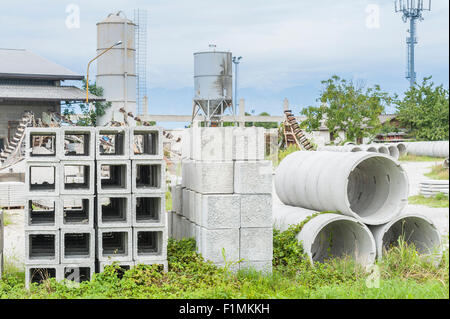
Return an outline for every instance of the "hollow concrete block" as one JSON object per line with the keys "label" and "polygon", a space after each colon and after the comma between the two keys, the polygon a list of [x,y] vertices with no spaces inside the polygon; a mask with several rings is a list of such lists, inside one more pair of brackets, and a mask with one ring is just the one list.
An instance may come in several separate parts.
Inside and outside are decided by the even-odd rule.
{"label": "hollow concrete block", "polygon": [[[138,194],[165,193],[166,189],[166,172],[165,174],[166,166],[164,160],[132,160],[131,166],[132,166],[131,178],[132,192]],[[149,180],[142,180],[142,176],[140,178],[139,168],[144,166],[148,167],[151,171],[150,175],[146,170],[145,177],[150,176]],[[137,181],[141,178],[140,182]]]}
{"label": "hollow concrete block", "polygon": [[95,272],[95,263],[93,262],[91,263],[82,263],[64,264],[60,266],[62,273],[62,279],[64,279],[78,283],[85,281],[91,281]]}
{"label": "hollow concrete block", "polygon": [[[130,140],[129,131],[129,127],[96,127],[96,160],[126,160],[130,159],[129,150]],[[105,136],[112,136],[115,135],[121,136],[114,143]],[[107,149],[111,149],[114,148],[114,153],[108,153]]]}
{"label": "hollow concrete block", "polygon": [[[28,196],[25,201],[24,210],[24,230],[58,230],[61,226],[61,219],[62,213],[60,203],[60,198],[56,197]],[[49,205],[51,209],[48,212],[44,209]]]}
{"label": "hollow concrete block", "polygon": [[167,259],[167,240],[168,242],[167,229],[164,227],[155,228],[143,227],[133,227],[133,260],[137,263],[141,263],[165,260]]}
{"label": "hollow concrete block", "polygon": [[104,272],[106,266],[112,265],[113,263],[118,265],[120,267],[127,269],[127,270],[132,268],[135,267],[135,262],[133,261],[114,261],[108,260],[110,261],[105,261],[99,262],[99,269],[100,273]]}
{"label": "hollow concrete block", "polygon": [[[98,194],[97,199],[97,226],[103,228],[116,228],[131,227],[132,223],[132,199],[131,194]],[[104,204],[108,204],[112,206],[110,210],[103,209]],[[117,213],[117,215],[112,215],[112,213]]]}
{"label": "hollow concrete block", "polygon": [[97,257],[100,262],[108,261],[129,262],[133,261],[133,251],[132,247],[133,241],[133,233],[131,227],[124,227],[122,228],[98,228],[97,235]]}
{"label": "hollow concrete block", "polygon": [[165,194],[133,194],[132,199],[131,212],[132,226],[137,227],[163,227],[167,225],[167,215],[165,212]]}
{"label": "hollow concrete block", "polygon": [[[65,228],[61,229],[60,238],[61,264],[89,263],[95,263],[95,240],[96,242],[95,230],[92,228]],[[71,240],[70,241],[71,236],[77,236]],[[76,238],[79,236],[85,236],[82,238]]]}
{"label": "hollow concrete block", "polygon": [[[67,161],[65,160],[60,162],[61,168],[60,167],[61,173],[60,172],[61,179],[60,184],[60,194],[65,195],[75,194],[76,195],[91,195],[95,194],[95,161],[84,161],[80,160],[76,161]],[[84,180],[76,180],[77,176],[81,174],[82,172]],[[71,186],[66,182],[71,181],[69,180],[73,179],[74,184],[79,184]]]}
{"label": "hollow concrete block", "polygon": [[[97,194],[107,194],[118,193],[122,194],[127,193],[131,193],[131,160],[96,160],[97,170]],[[102,186],[102,179],[108,180],[112,178],[116,183],[106,183]],[[119,166],[120,168],[116,170],[114,167]],[[110,167],[109,173],[107,168]],[[113,175],[116,174],[117,176]]]}
{"label": "hollow concrete block", "polygon": [[239,260],[239,248],[240,244],[239,239],[239,229],[227,229],[211,230],[201,227],[200,233],[201,247],[201,253],[206,260],[209,260],[215,263],[225,263],[223,252],[224,250],[225,257],[227,262],[234,261],[234,262]]}
{"label": "hollow concrete block", "polygon": [[94,228],[94,222],[95,202],[96,196],[92,195],[61,195],[59,199],[59,212],[57,215],[58,221],[58,225],[62,228],[68,227],[71,228]]}
{"label": "hollow concrete block", "polygon": [[240,208],[240,226],[246,228],[251,228],[272,227],[273,222],[272,213],[272,195],[270,194],[261,195],[255,194],[249,195],[241,195]]}
{"label": "hollow concrete block", "polygon": [[240,227],[240,218],[241,220],[240,211],[241,197],[238,195],[204,195],[200,194],[201,205],[196,209],[199,209],[200,225],[208,229],[234,229]]}
{"label": "hollow concrete block", "polygon": [[271,226],[266,228],[240,228],[240,258],[249,261],[264,261],[271,260],[273,256],[273,230]]}
{"label": "hollow concrete block", "polygon": [[272,163],[271,161],[236,161],[234,165],[234,192],[240,194],[271,194],[273,185]]}
{"label": "hollow concrete block", "polygon": [[25,264],[28,265],[38,264],[47,265],[54,265],[60,263],[60,230],[25,230]]}
{"label": "hollow concrete block", "polygon": [[[94,127],[64,126],[60,128],[61,132],[61,137],[59,140],[58,157],[62,160],[72,160],[76,161],[80,160],[88,160],[92,161],[95,160],[96,144],[96,131]],[[73,136],[72,141],[77,139],[80,143],[84,144],[77,149],[70,146],[69,140],[71,139],[70,136]],[[73,154],[73,152],[80,152],[80,154]],[[77,136],[84,136],[81,138]]]}
{"label": "hollow concrete block", "polygon": [[[130,159],[163,160],[163,130],[161,127],[151,126],[138,126],[136,127],[130,127],[129,129],[130,139],[129,148]],[[138,136],[144,136],[144,150],[138,150],[136,146],[136,140]]]}
{"label": "hollow concrete block", "polygon": [[[25,165],[26,169],[25,174],[25,188],[28,195],[33,196],[59,196],[60,192],[60,182],[61,168],[59,162],[29,162],[28,159]],[[47,177],[50,181],[54,181],[53,186],[48,184]],[[39,186],[37,185],[42,184]]]}
{"label": "hollow concrete block", "polygon": [[28,290],[33,279],[37,280],[54,278],[58,281],[61,281],[63,278],[63,269],[61,265],[55,264],[44,264],[36,263],[32,264],[25,265],[25,286]]}
{"label": "hollow concrete block", "polygon": [[[27,127],[25,130],[25,146],[26,158],[27,162],[59,162],[60,158],[61,138],[61,128],[41,127]],[[48,141],[41,141],[46,142],[46,146],[47,145],[54,150],[49,153],[38,154],[38,152],[33,152],[34,147],[38,149],[38,145],[33,147],[31,139],[34,136],[52,136],[52,140]]]}

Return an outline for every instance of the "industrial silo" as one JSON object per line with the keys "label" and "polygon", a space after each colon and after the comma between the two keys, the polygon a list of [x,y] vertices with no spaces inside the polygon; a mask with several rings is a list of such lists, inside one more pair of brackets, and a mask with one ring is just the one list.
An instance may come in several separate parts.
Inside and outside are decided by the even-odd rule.
{"label": "industrial silo", "polygon": [[99,118],[97,125],[103,125],[113,120],[123,122],[123,114],[119,112],[120,108],[124,107],[126,111],[136,114],[136,80],[135,61],[136,57],[135,42],[135,24],[125,16],[121,11],[115,14],[109,14],[107,18],[97,24],[97,54],[99,54],[119,41],[123,41],[121,45],[116,46],[97,59],[97,85],[103,88],[104,92],[103,97],[108,101],[112,103],[112,106],[106,110],[106,114]]}
{"label": "industrial silo", "polygon": [[220,121],[220,117],[224,114],[225,110],[232,107],[232,52],[220,52],[212,51],[210,52],[200,52],[194,53],[194,86],[195,90],[194,105],[194,114],[201,109],[205,116],[207,124]]}

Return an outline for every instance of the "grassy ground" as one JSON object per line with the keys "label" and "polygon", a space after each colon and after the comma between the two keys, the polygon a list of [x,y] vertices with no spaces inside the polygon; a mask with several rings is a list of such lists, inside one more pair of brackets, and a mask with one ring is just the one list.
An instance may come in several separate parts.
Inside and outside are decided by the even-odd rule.
{"label": "grassy ground", "polygon": [[434,180],[449,180],[449,169],[447,168],[445,168],[440,164],[433,166],[430,172],[425,174],[424,175]]}
{"label": "grassy ground", "polygon": [[167,191],[165,195],[166,210],[167,212],[172,210],[172,196],[170,191]]}
{"label": "grassy ground", "polygon": [[419,156],[408,154],[403,156],[402,156],[398,159],[401,161],[420,162],[443,162],[444,160],[444,158],[440,158],[425,156]]}
{"label": "grassy ground", "polygon": [[376,264],[373,275],[369,275],[364,269],[356,265],[349,258],[335,260],[322,264],[317,264],[313,268],[304,256],[302,248],[295,238],[295,233],[289,231],[282,233],[274,232],[274,263],[273,274],[269,275],[253,271],[241,271],[234,273],[229,270],[234,264],[229,264],[224,268],[218,268],[205,260],[195,252],[195,241],[191,239],[179,241],[169,240],[168,252],[169,268],[168,273],[162,273],[154,266],[138,266],[118,276],[118,266],[107,267],[104,273],[98,274],[89,282],[84,282],[77,286],[57,282],[51,279],[40,285],[33,284],[29,292],[24,287],[24,274],[8,270],[0,284],[0,298],[434,298],[449,298],[449,259],[447,250],[438,266],[429,260],[418,255],[414,247],[408,246],[402,241],[388,252],[386,258]]}
{"label": "grassy ground", "polygon": [[3,211],[3,220],[4,226],[7,226],[11,224],[12,223],[10,217],[7,212]]}
{"label": "grassy ground", "polygon": [[408,200],[410,204],[417,205],[422,205],[431,207],[436,208],[448,208],[449,206],[449,198],[444,194],[437,194],[436,196],[432,197],[425,197],[422,195],[411,196]]}

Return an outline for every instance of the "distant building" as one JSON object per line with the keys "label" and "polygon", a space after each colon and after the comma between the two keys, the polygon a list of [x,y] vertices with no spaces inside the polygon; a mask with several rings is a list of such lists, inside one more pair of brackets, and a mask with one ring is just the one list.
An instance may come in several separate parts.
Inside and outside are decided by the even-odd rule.
{"label": "distant building", "polygon": [[[72,80],[81,81],[85,77],[75,73],[61,66],[43,58],[29,51],[21,49],[0,49],[0,150],[4,148],[14,135],[16,129],[20,119],[25,111],[32,111],[37,118],[42,117],[43,112],[61,112],[61,107],[62,103],[83,102],[86,96],[86,92],[74,86],[62,86],[61,83],[66,80]],[[92,101],[105,100],[91,94],[88,96]]]}

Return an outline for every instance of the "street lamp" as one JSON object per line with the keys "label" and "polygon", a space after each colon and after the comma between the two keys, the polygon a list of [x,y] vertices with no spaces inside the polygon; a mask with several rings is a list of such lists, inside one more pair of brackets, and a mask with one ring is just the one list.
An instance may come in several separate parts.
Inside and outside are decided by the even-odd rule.
{"label": "street lamp", "polygon": [[238,56],[240,57],[233,57],[232,61],[235,65],[235,86],[234,99],[234,103],[235,111],[236,111],[238,103],[237,98],[238,100],[238,93],[237,95],[238,87],[238,66],[242,57],[243,56]]}
{"label": "street lamp", "polygon": [[118,41],[118,42],[108,48],[104,50],[94,58],[91,60],[89,62],[87,66],[86,86],[86,104],[90,103],[89,102],[89,70],[90,64],[102,55],[114,47],[122,44],[122,41]]}

